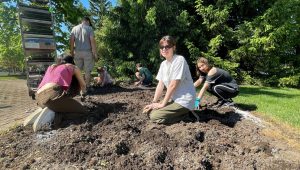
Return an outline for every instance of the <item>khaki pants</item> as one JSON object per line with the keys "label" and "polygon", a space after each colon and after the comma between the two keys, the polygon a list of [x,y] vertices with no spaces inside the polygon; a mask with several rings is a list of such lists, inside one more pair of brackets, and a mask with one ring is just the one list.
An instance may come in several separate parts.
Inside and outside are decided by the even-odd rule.
{"label": "khaki pants", "polygon": [[73,114],[80,113],[87,113],[87,111],[85,107],[79,102],[71,97],[67,96],[60,86],[56,85],[49,88],[45,89],[36,95],[37,103],[41,108],[47,107],[55,112],[68,113],[75,113]]}
{"label": "khaki pants", "polygon": [[187,116],[189,112],[189,109],[186,108],[172,101],[173,102],[170,102],[163,108],[156,110],[152,110],[150,114],[150,120],[156,123],[163,124],[168,124],[177,122],[181,120]]}
{"label": "khaki pants", "polygon": [[91,51],[75,51],[74,61],[77,67],[79,67],[80,70],[84,70],[85,80],[87,86],[88,88],[90,84],[91,74],[91,73],[93,69],[95,62],[93,55]]}

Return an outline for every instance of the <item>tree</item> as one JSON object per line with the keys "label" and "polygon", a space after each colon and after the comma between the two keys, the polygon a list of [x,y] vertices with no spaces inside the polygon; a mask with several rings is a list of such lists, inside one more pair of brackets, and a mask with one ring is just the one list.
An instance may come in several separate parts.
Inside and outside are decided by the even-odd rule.
{"label": "tree", "polygon": [[[159,57],[158,42],[161,37],[165,35],[174,35],[178,40],[177,48],[179,53],[183,55],[188,54],[188,51],[185,45],[185,36],[190,37],[194,35],[188,36],[191,32],[189,28],[191,25],[194,27],[190,22],[196,23],[194,19],[190,18],[189,12],[183,8],[193,3],[185,4],[179,0],[175,1],[170,1],[158,0],[154,1],[148,0],[141,0],[137,1],[133,0],[120,0],[118,6],[116,6],[104,20],[103,25],[97,32],[97,41],[101,44],[98,49],[103,53],[105,53],[104,63],[111,65],[115,68],[118,75],[127,76],[133,75],[135,62],[140,62],[148,66],[152,71],[157,70],[162,59]],[[189,54],[185,57],[189,58]]]}
{"label": "tree", "polygon": [[300,34],[300,1],[296,0],[278,0],[263,13],[251,21],[245,21],[241,24],[237,33],[237,37],[240,43],[239,47],[231,52],[232,56],[240,59],[243,68],[250,71],[252,76],[260,77],[263,76],[268,81],[264,81],[271,85],[288,85],[296,87],[300,85],[299,79],[300,75],[299,63],[300,59],[299,51],[297,54],[297,49],[299,50],[300,42],[299,38]]}
{"label": "tree", "polygon": [[95,22],[95,27],[98,28],[102,26],[102,24],[104,17],[108,15],[109,11],[112,7],[111,3],[107,0],[89,0],[90,6],[90,11],[94,24]]}
{"label": "tree", "polygon": [[0,6],[0,60],[0,67],[14,72],[17,71],[24,71],[25,63],[25,58],[24,54],[22,50],[22,46],[21,39],[20,30],[17,17],[16,7],[14,6],[10,3],[1,3]]}
{"label": "tree", "polygon": [[56,37],[57,47],[59,51],[64,51],[68,49],[69,49],[69,43],[70,31],[75,24],[76,26],[79,22],[80,24],[80,19],[84,16],[89,16],[90,14],[83,6],[79,1],[80,0],[52,0],[50,5],[50,9],[54,17],[54,28],[56,35]]}

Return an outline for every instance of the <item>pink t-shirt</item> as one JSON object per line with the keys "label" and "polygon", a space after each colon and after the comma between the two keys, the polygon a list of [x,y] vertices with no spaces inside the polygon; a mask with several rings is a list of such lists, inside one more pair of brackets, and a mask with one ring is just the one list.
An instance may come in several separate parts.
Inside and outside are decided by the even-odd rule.
{"label": "pink t-shirt", "polygon": [[38,88],[39,89],[43,86],[48,83],[55,83],[60,86],[65,90],[67,90],[70,86],[73,74],[74,74],[74,67],[71,65],[61,64],[63,65],[53,66],[49,66]]}

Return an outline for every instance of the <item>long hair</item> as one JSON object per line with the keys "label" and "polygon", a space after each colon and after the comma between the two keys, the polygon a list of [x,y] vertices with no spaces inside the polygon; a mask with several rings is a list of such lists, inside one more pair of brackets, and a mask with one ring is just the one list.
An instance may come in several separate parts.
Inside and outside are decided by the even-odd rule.
{"label": "long hair", "polygon": [[[68,95],[73,97],[77,95],[77,93],[78,95],[80,91],[80,87],[79,82],[75,75],[73,75],[72,78],[70,86],[68,90],[67,89],[67,93]],[[74,58],[72,56],[68,55],[64,57],[63,58],[61,64],[70,64],[75,65],[74,60]]]}
{"label": "long hair", "polygon": [[199,57],[196,64],[196,75],[199,76],[204,74],[199,70],[199,69],[197,65],[199,64],[197,63],[202,63],[206,65],[210,68],[214,67],[213,66],[213,62],[212,61],[208,59],[203,57]]}

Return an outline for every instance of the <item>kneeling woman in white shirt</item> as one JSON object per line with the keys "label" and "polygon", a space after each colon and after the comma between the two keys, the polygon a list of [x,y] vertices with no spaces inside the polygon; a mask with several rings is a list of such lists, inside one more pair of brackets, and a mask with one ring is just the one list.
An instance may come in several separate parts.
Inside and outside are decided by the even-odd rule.
{"label": "kneeling woman in white shirt", "polygon": [[[156,79],[159,80],[152,103],[145,107],[146,110],[151,110],[150,114],[150,118],[153,122],[166,124],[178,122],[187,116],[190,110],[193,110],[196,93],[191,75],[188,64],[183,56],[175,54],[176,42],[174,38],[170,36],[165,36],[159,41],[160,55],[166,59],[161,63]],[[163,99],[159,103],[159,100],[163,94],[164,87],[168,88]]]}

